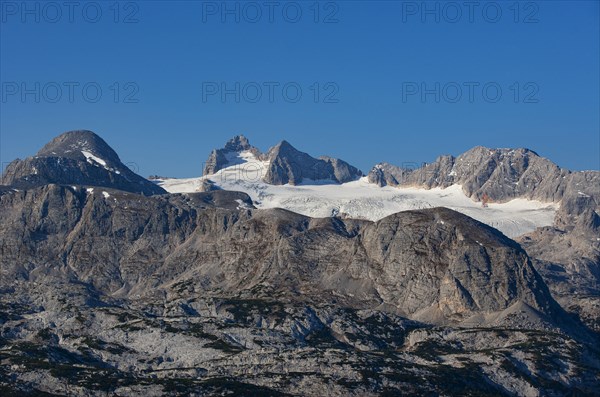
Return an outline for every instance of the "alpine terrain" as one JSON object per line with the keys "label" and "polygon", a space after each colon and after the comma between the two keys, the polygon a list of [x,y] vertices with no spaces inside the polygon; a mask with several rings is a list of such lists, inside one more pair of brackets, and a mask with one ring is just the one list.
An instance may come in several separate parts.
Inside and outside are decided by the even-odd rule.
{"label": "alpine terrain", "polygon": [[163,396],[181,395],[334,396],[420,395],[435,396],[589,396],[600,395],[600,171],[567,171],[528,149],[492,149],[476,147],[457,157],[445,156],[420,166],[379,163],[366,173],[338,158],[312,157],[283,140],[263,153],[240,134],[209,154],[195,179],[144,178],[132,172],[106,142],[91,131],[69,131],[55,138],[32,157],[9,163],[0,184],[0,395]]}

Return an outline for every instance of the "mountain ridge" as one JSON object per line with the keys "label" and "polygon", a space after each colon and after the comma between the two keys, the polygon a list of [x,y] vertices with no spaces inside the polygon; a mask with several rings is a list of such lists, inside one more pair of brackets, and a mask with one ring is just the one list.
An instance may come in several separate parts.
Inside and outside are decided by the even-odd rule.
{"label": "mountain ridge", "polygon": [[252,153],[256,159],[266,163],[266,168],[263,180],[267,183],[275,185],[291,184],[296,185],[306,180],[313,181],[330,181],[334,183],[345,183],[356,179],[362,175],[361,171],[342,160],[325,156],[315,158],[304,152],[298,150],[286,140],[281,141],[272,147],[265,153],[250,145],[246,137],[239,135],[228,141],[222,149],[215,149],[210,154],[203,171],[204,176],[213,174],[230,164],[227,155],[248,151]]}
{"label": "mountain ridge", "polygon": [[[90,283],[103,294],[112,295],[124,284],[136,286],[131,295],[146,290],[153,294],[159,285],[168,284],[188,273],[204,279],[208,273],[213,280],[204,286],[204,292],[237,293],[242,290],[250,290],[266,278],[281,294],[302,289],[314,292],[313,299],[318,299],[321,290],[330,290],[356,304],[379,301],[408,315],[436,303],[441,281],[449,276],[457,284],[446,286],[447,302],[446,315],[450,317],[472,312],[502,310],[521,299],[538,310],[550,314],[552,298],[543,289],[536,292],[528,289],[529,277],[537,277],[525,253],[517,243],[493,229],[457,212],[442,208],[396,213],[376,222],[307,217],[280,209],[254,210],[246,195],[225,191],[180,195],[147,197],[141,202],[136,194],[114,191],[103,194],[65,186],[49,185],[23,192],[5,191],[0,196],[0,206],[5,224],[2,234],[4,241],[11,241],[13,235],[21,235],[25,245],[32,248],[29,261],[70,267],[82,282]],[[506,285],[506,291],[498,293],[489,290],[487,278],[468,281],[477,262],[488,268],[491,277],[503,277],[504,266],[515,266],[508,271],[519,287]],[[4,277],[20,270],[16,265],[23,254],[5,250],[2,262]],[[410,272],[426,274],[436,268],[435,280],[403,280],[397,267],[409,265],[415,268]],[[382,284],[376,290],[371,287],[331,278],[342,268],[347,268],[352,277]],[[260,251],[235,253],[234,247],[261,245]],[[128,242],[146,248],[141,256],[129,251]],[[22,219],[25,212],[40,213],[20,225],[10,219]],[[401,301],[395,302],[391,291],[406,290]],[[94,245],[92,266],[86,253],[90,242]],[[46,241],[36,242],[36,233],[47,234]],[[328,241],[336,241],[335,252],[328,252]],[[200,263],[193,259],[199,252],[204,258]],[[230,276],[223,278],[213,273],[217,270]],[[168,229],[170,237],[166,241],[161,234]],[[69,248],[66,256],[59,254],[64,246]],[[49,208],[50,212],[45,217],[41,208]],[[357,267],[357,259],[365,264]],[[443,249],[448,244],[456,248]]]}
{"label": "mountain ridge", "polygon": [[73,130],[61,134],[42,147],[35,156],[29,157],[23,160],[17,159],[8,164],[0,180],[0,184],[26,188],[41,186],[51,183],[69,185],[85,185],[112,188],[146,195],[165,194],[165,190],[155,184],[136,174],[123,164],[115,151],[99,136],[89,130]]}
{"label": "mountain ridge", "polygon": [[[50,173],[31,184],[0,186],[0,394],[136,395],[211,394],[284,395],[297,388],[307,395],[374,396],[384,394],[445,395],[546,395],[575,393],[592,396],[598,385],[599,364],[596,280],[600,240],[595,238],[594,197],[577,194],[576,202],[563,206],[565,227],[538,228],[518,242],[460,212],[441,207],[395,212],[376,221],[356,219],[336,213],[314,218],[280,208],[261,209],[245,192],[226,190],[207,177],[201,179],[206,192],[145,195],[126,185],[127,191],[104,177],[119,175],[118,156],[84,132],[93,141],[82,147],[78,134],[62,136],[43,147],[41,160],[60,170],[59,184],[48,181]],[[303,175],[288,167],[298,155],[303,165],[318,164],[326,175],[336,174],[330,159],[315,159],[283,143],[272,155],[276,175],[301,184],[278,186],[283,190],[316,192],[317,186],[299,182]],[[235,137],[221,154],[227,161],[219,171],[225,179],[249,158],[254,166],[269,161],[242,137]],[[324,186],[336,189],[365,184],[370,191],[383,189],[362,180]],[[11,173],[3,178],[34,175],[35,158],[28,159],[21,174]],[[446,195],[456,191],[456,186],[439,191]],[[338,174],[347,166],[337,160]]]}

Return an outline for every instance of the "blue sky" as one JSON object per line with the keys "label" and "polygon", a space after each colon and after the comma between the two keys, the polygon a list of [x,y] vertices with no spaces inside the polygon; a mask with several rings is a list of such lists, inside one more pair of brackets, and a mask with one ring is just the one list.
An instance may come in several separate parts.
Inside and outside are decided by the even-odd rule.
{"label": "blue sky", "polygon": [[366,171],[377,162],[401,163],[431,161],[441,154],[459,154],[478,144],[491,147],[527,147],[563,166],[575,170],[600,168],[600,103],[599,6],[597,1],[480,2],[471,10],[461,2],[417,2],[384,1],[284,2],[270,8],[263,2],[228,2],[224,11],[222,2],[82,2],[70,11],[61,1],[51,6],[42,3],[0,2],[0,80],[2,84],[0,125],[1,163],[32,155],[52,137],[71,129],[89,129],[99,133],[129,163],[144,176],[152,174],[181,177],[198,176],[211,148],[221,147],[229,137],[243,132],[255,146],[265,150],[283,138],[312,155],[326,154],[344,159]]}

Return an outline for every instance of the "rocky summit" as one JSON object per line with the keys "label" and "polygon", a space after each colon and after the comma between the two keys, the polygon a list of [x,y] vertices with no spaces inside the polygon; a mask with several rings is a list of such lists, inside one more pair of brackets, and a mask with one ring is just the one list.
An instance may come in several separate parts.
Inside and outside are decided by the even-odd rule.
{"label": "rocky summit", "polygon": [[205,163],[203,174],[209,176],[226,167],[242,163],[239,160],[242,155],[251,156],[255,159],[261,161],[261,167],[265,167],[263,181],[273,185],[282,185],[286,184],[297,185],[303,182],[310,182],[321,181],[333,183],[342,183],[354,180],[362,175],[362,171],[342,160],[325,156],[315,158],[306,153],[299,151],[288,142],[284,140],[272,147],[265,154],[255,147],[250,145],[248,139],[242,135],[238,135],[227,142],[223,148],[213,150]]}
{"label": "rocky summit", "polygon": [[[158,194],[163,189],[124,169],[116,153],[102,140],[88,131],[61,134],[31,159],[13,161],[3,176],[0,191],[0,387],[1,395],[164,396],[178,395],[341,396],[418,395],[523,396],[597,395],[600,386],[600,358],[597,314],[599,265],[596,203],[588,177],[567,184],[560,196],[552,196],[542,180],[531,192],[471,186],[474,196],[483,191],[499,200],[514,195],[546,195],[548,200],[564,200],[554,225],[512,240],[497,230],[456,211],[441,207],[399,212],[375,221],[336,216],[313,218],[280,208],[260,209],[246,193],[215,188],[208,181],[202,191],[180,194]],[[263,155],[240,136],[212,154],[209,174],[219,171],[243,152],[269,162],[268,179],[271,183],[301,183],[307,167],[320,178],[341,182],[355,178],[360,172],[341,160],[309,157],[284,141]],[[388,185],[405,183],[405,170],[382,164],[368,176]],[[457,160],[446,157],[431,169],[481,183],[453,166]],[[487,180],[502,168],[501,155],[492,155]],[[573,183],[589,197],[571,203],[568,198]],[[527,165],[540,161],[530,151]],[[288,164],[302,164],[300,175]],[[45,161],[57,169],[38,168]]]}
{"label": "rocky summit", "polygon": [[537,199],[548,202],[559,202],[564,199],[574,200],[579,196],[592,197],[593,210],[600,211],[600,172],[596,171],[573,172],[559,167],[549,160],[528,149],[490,149],[483,147],[476,147],[456,157],[447,155],[441,156],[434,162],[415,168],[398,167],[387,163],[379,163],[369,172],[368,177],[371,182],[381,186],[417,186],[427,188],[448,187],[454,184],[460,184],[467,196],[480,200],[484,195],[494,202],[504,202],[516,198]]}
{"label": "rocky summit", "polygon": [[90,131],[80,130],[63,133],[47,144],[34,156],[23,160],[17,159],[10,163],[2,176],[1,184],[19,187],[28,188],[50,184],[70,184],[106,187],[147,195],[166,193],[163,189],[136,174],[123,164],[116,153],[102,138]]}
{"label": "rocky summit", "polygon": [[204,164],[203,175],[208,175],[213,174],[227,166],[232,162],[232,155],[235,155],[245,151],[249,152],[260,158],[262,155],[259,150],[250,144],[247,138],[242,135],[238,135],[229,140],[225,145],[224,148],[213,150]]}
{"label": "rocky summit", "polygon": [[301,183],[305,180],[314,181],[324,180],[339,183],[343,183],[353,180],[362,175],[358,169],[341,160],[324,156],[318,159],[316,159],[305,153],[297,150],[290,144],[284,140],[269,150],[267,157],[269,163],[264,181],[268,183],[278,185],[289,183],[293,185]]}

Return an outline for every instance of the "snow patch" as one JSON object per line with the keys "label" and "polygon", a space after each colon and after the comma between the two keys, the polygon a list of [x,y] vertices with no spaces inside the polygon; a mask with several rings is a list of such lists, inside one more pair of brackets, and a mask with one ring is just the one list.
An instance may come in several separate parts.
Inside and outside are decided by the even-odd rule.
{"label": "snow patch", "polygon": [[238,203],[237,209],[248,209],[251,207],[246,203],[240,199],[239,199],[234,200]]}
{"label": "snow patch", "polygon": [[87,151],[83,150],[81,152],[86,158],[88,162],[92,163],[92,161],[96,162],[96,163],[100,164],[106,168],[107,164],[104,160],[98,157]]}
{"label": "snow patch", "polygon": [[329,217],[335,214],[344,213],[350,217],[376,221],[394,213],[401,211],[436,207],[445,207],[455,210],[498,229],[511,238],[532,231],[539,227],[552,225],[558,205],[525,199],[517,199],[504,203],[490,203],[486,209],[465,195],[460,185],[456,184],[444,189],[440,188],[426,189],[407,187],[378,186],[369,182],[366,176],[354,181],[342,184],[329,182],[304,180],[300,185],[270,185],[262,181],[268,167],[268,161],[257,160],[251,152],[231,153],[228,159],[234,164],[208,176],[184,179],[159,179],[154,182],[171,193],[189,193],[198,191],[202,181],[209,178],[221,189],[245,192],[250,196],[257,208],[282,208],[313,217]]}

